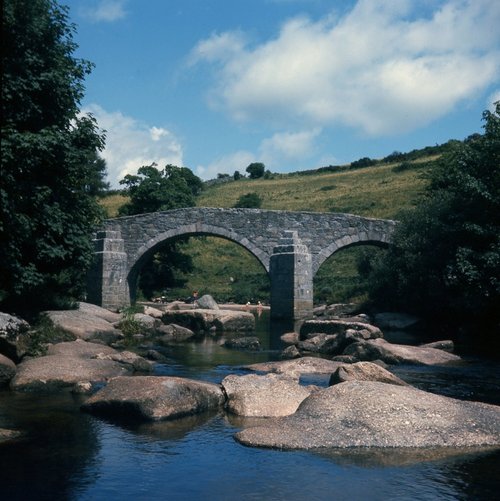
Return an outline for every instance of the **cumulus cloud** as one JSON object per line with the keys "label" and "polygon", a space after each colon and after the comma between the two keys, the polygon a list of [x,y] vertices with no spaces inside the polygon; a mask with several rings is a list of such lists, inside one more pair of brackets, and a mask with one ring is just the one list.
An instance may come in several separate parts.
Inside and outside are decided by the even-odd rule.
{"label": "cumulus cloud", "polygon": [[320,127],[315,129],[296,132],[280,132],[275,134],[271,137],[263,140],[260,147],[261,159],[271,168],[283,161],[292,160],[300,160],[308,157],[314,148],[314,141],[321,132]]}
{"label": "cumulus cloud", "polygon": [[108,112],[98,105],[93,104],[83,109],[81,113],[90,113],[96,118],[100,128],[106,131],[106,145],[102,155],[107,164],[108,178],[113,187],[119,187],[119,181],[127,174],[135,174],[140,166],[152,164],[154,162],[161,168],[168,164],[183,166],[183,152],[181,144],[175,136],[165,128],[147,125],[131,117],[125,115],[120,112]]}
{"label": "cumulus cloud", "polygon": [[100,0],[87,7],[82,7],[80,10],[81,15],[94,22],[112,22],[124,18],[126,15],[125,5],[128,0]]}
{"label": "cumulus cloud", "polygon": [[214,83],[210,95],[210,104],[239,121],[262,121],[283,128],[284,124],[314,128],[341,124],[356,128],[373,136],[408,131],[423,126],[451,111],[460,102],[472,98],[500,77],[500,3],[496,0],[458,0],[438,1],[425,4],[436,7],[434,11],[419,12],[422,4],[416,0],[395,1],[385,0],[359,0],[351,11],[341,17],[334,13],[320,20],[299,17],[286,21],[275,38],[252,46],[241,33],[220,33],[198,43],[191,53],[192,64],[207,63],[213,71]]}

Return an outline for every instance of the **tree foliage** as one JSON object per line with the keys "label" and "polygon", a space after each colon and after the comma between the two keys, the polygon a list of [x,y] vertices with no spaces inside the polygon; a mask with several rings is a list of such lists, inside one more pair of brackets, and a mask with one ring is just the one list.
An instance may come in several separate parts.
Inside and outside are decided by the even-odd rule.
{"label": "tree foliage", "polygon": [[76,28],[68,23],[67,8],[61,7],[53,0],[6,0],[3,5],[2,28],[2,132],[0,198],[0,276],[0,300],[6,305],[31,308],[51,306],[60,299],[79,296],[83,290],[86,272],[93,256],[91,234],[102,213],[94,196],[104,185],[105,164],[97,155],[105,144],[93,116],[81,116],[79,108],[84,92],[83,80],[93,67],[89,62],[73,57],[77,46],[72,39]]}
{"label": "tree foliage", "polygon": [[130,215],[174,209],[175,208],[190,207],[195,205],[195,197],[201,192],[203,185],[202,181],[188,168],[168,165],[162,170],[157,169],[156,164],[139,167],[137,175],[126,175],[124,179],[120,181],[131,201],[120,208],[119,215]]}
{"label": "tree foliage", "polygon": [[[156,169],[156,164],[140,167],[136,175],[128,175],[119,183],[126,186],[126,191],[130,198],[130,202],[120,208],[119,215],[131,215],[194,206],[196,201],[195,197],[200,193],[203,187],[203,182],[188,168],[168,165],[162,170]],[[182,245],[188,239],[166,242],[145,264],[141,270],[139,278],[138,286],[144,297],[150,298],[159,293],[168,287],[180,287],[185,283],[176,278],[175,270],[182,271],[186,273],[192,271],[193,265],[190,257],[182,252]]]}
{"label": "tree foliage", "polygon": [[247,166],[246,171],[251,179],[257,179],[263,177],[265,172],[265,165],[262,163],[258,162],[254,162]]}
{"label": "tree foliage", "polygon": [[422,203],[414,210],[404,215],[395,235],[394,242],[385,259],[376,266],[373,274],[372,295],[379,303],[411,311],[451,325],[471,326],[486,325],[493,330],[498,328],[498,311],[500,304],[500,103],[496,103],[496,112],[484,111],[484,134],[472,136],[462,143],[457,143],[443,156],[430,173],[429,186]]}

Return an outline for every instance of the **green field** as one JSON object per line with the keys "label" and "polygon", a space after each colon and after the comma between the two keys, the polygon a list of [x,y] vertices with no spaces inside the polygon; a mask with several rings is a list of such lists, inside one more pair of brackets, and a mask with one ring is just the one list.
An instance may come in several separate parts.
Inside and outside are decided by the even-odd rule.
{"label": "green field", "polygon": [[[405,165],[402,170],[398,164],[380,164],[364,168],[336,172],[272,175],[270,179],[248,179],[232,180],[207,186],[197,200],[197,206],[232,208],[240,196],[249,193],[257,193],[262,200],[261,209],[298,211],[343,212],[370,217],[396,219],[400,211],[415,205],[426,183],[424,175],[433,159],[428,157]],[[167,298],[172,299],[186,297],[194,290],[210,294],[220,301],[267,301],[269,297],[269,283],[265,272],[258,261],[246,250],[234,243],[215,237],[193,237],[182,249],[193,258],[194,272],[181,276],[186,282],[184,287],[173,289],[166,286]],[[382,252],[377,247],[365,246],[340,251],[325,262],[317,273],[314,283],[315,302],[329,302],[360,301],[366,298],[364,281],[357,273],[356,261],[366,252]],[[123,195],[113,195],[102,200],[110,218],[116,216],[119,206],[127,200]]]}

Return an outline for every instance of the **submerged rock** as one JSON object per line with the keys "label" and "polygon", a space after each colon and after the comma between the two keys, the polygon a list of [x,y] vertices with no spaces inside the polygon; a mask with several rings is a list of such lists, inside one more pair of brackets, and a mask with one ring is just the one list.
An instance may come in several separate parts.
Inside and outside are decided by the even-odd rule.
{"label": "submerged rock", "polygon": [[225,398],[220,386],[209,383],[176,377],[144,376],[122,377],[113,379],[104,387],[86,401],[82,406],[82,410],[99,415],[133,418],[141,420],[154,421],[174,419],[219,408],[224,404]]}
{"label": "submerged rock", "polygon": [[378,382],[349,381],[313,393],[302,402],[296,413],[290,416],[268,420],[265,425],[246,429],[236,434],[236,440],[245,445],[285,449],[347,448],[356,447],[368,447],[395,448],[500,446],[500,407],[482,403],[463,401],[426,392],[410,387],[396,386]]}
{"label": "submerged rock", "polygon": [[257,351],[261,350],[261,346],[259,338],[255,336],[246,336],[240,337],[232,338],[225,340],[223,345],[227,348],[240,350],[251,351]]}

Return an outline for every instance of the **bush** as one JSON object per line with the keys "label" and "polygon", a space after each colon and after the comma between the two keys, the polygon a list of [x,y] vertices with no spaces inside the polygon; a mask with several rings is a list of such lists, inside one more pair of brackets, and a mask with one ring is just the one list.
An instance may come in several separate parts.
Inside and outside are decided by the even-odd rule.
{"label": "bush", "polygon": [[262,199],[257,193],[253,192],[241,196],[239,198],[234,206],[236,208],[260,208],[262,204]]}

